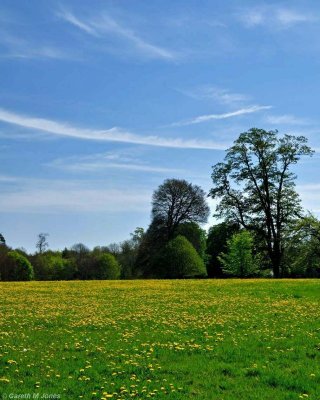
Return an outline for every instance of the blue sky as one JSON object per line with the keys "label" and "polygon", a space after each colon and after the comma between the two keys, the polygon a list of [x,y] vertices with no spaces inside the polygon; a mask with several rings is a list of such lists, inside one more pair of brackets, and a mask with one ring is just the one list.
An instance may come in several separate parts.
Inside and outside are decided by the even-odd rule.
{"label": "blue sky", "polygon": [[[318,1],[180,1],[140,1],[130,0],[107,1],[1,0],[0,8],[0,229],[9,245],[34,251],[37,233],[48,232],[50,246],[55,249],[81,242],[91,247],[125,240],[136,226],[148,227],[152,192],[167,178],[184,178],[209,190],[211,186],[211,166],[224,158],[224,150],[240,133],[254,126],[266,129],[278,129],[281,133],[304,134],[313,148],[320,149],[319,129],[320,79],[320,6]],[[312,159],[304,160],[298,166],[298,189],[306,208],[316,213],[320,211],[319,157],[317,152]]]}

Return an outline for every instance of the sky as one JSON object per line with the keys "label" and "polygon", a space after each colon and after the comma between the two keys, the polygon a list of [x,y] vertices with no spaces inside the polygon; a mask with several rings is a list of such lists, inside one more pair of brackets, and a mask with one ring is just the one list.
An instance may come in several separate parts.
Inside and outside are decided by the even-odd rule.
{"label": "sky", "polygon": [[[243,132],[253,127],[278,130],[282,134],[305,135],[316,152],[312,158],[301,160],[297,169],[297,188],[305,208],[318,215],[320,211],[319,155],[320,147],[319,127],[320,81],[320,5],[318,1],[271,1],[155,0],[151,1],[121,0],[60,0],[0,0],[0,231],[5,237],[8,245],[34,251],[39,232],[49,233],[48,241],[52,249],[60,249],[81,242],[91,247],[126,240],[138,225],[146,228],[150,222],[152,192],[167,178],[185,179],[202,187],[207,193],[212,186],[211,173],[212,165],[223,160],[226,148]],[[212,216],[215,203],[209,198]],[[206,228],[216,222],[211,216]]]}

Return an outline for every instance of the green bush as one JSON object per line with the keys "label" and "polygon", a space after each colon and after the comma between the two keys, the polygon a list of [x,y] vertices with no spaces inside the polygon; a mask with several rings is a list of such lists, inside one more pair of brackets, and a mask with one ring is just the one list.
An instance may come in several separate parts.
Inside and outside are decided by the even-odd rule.
{"label": "green bush", "polygon": [[227,253],[221,253],[218,258],[222,265],[223,272],[228,275],[239,277],[248,277],[257,275],[258,271],[258,258],[253,256],[253,238],[251,234],[247,230],[243,230],[238,233],[234,234],[231,239],[227,243]]}
{"label": "green bush", "polygon": [[103,254],[97,258],[96,267],[96,279],[105,279],[110,280],[119,279],[120,277],[121,269],[119,264],[116,259],[113,255],[109,253],[104,253],[106,254]]}
{"label": "green bush", "polygon": [[8,258],[11,271],[10,270],[11,279],[17,281],[29,281],[33,279],[34,277],[34,273],[33,268],[31,264],[28,260],[28,259],[18,252],[16,251],[10,251],[8,254]]}
{"label": "green bush", "polygon": [[175,237],[180,235],[185,237],[192,245],[196,250],[200,256],[205,262],[206,258],[206,231],[202,229],[197,223],[193,222],[187,222],[179,225],[176,231]]}
{"label": "green bush", "polygon": [[203,261],[191,243],[183,236],[179,235],[168,243],[163,249],[158,259],[160,266],[159,271],[160,269],[163,278],[176,278],[199,277],[203,277],[207,275],[205,266]]}

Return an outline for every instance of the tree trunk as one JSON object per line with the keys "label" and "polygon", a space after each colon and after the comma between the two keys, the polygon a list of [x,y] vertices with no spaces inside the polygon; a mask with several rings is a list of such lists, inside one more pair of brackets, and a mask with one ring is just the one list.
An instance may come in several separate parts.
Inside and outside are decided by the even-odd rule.
{"label": "tree trunk", "polygon": [[272,266],[273,270],[274,278],[280,278],[281,273],[281,269],[282,253],[280,248],[280,244],[276,241],[274,244],[274,245],[271,257]]}
{"label": "tree trunk", "polygon": [[272,263],[274,278],[280,278],[280,262],[279,264],[278,260],[273,260]]}

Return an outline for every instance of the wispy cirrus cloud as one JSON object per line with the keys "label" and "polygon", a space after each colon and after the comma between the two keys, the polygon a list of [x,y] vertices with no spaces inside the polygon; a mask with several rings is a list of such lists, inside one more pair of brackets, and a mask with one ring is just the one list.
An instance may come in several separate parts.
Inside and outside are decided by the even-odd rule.
{"label": "wispy cirrus cloud", "polygon": [[0,56],[0,58],[33,59],[49,59],[54,60],[73,59],[77,59],[76,55],[69,51],[67,52],[61,49],[51,45],[38,43],[19,38],[5,32],[1,32],[0,42],[5,49]]}
{"label": "wispy cirrus cloud", "polygon": [[240,93],[234,92],[228,89],[222,88],[212,85],[203,85],[193,89],[185,90],[177,90],[181,93],[192,98],[200,100],[206,100],[211,99],[221,104],[231,106],[242,104],[250,100],[250,96]]}
{"label": "wispy cirrus cloud", "polygon": [[67,10],[62,10],[56,14],[58,15],[58,16],[67,22],[73,25],[88,34],[95,36],[99,36],[99,34],[97,30],[93,27],[77,18],[74,14]]}
{"label": "wispy cirrus cloud", "polygon": [[295,25],[305,23],[313,23],[319,21],[319,19],[315,14],[310,12],[306,12],[302,10],[298,10],[291,8],[287,8],[279,6],[269,5],[271,6],[263,6],[244,9],[237,13],[238,18],[245,26],[249,28],[253,28],[259,26],[269,26],[281,28],[289,28]]}
{"label": "wispy cirrus cloud", "polygon": [[265,119],[267,123],[279,125],[307,125],[311,122],[305,119],[299,118],[293,115],[288,114],[284,114],[282,115],[267,115]]}
{"label": "wispy cirrus cloud", "polygon": [[264,106],[254,105],[252,106],[251,106],[230,112],[218,114],[214,114],[202,115],[185,121],[181,121],[173,123],[169,126],[185,126],[197,124],[214,120],[221,120],[239,116],[253,113],[265,110],[271,109],[273,107],[271,106]]}
{"label": "wispy cirrus cloud", "polygon": [[304,12],[291,9],[287,9],[281,8],[275,12],[276,20],[281,24],[288,27],[299,23],[308,23],[317,21],[319,19],[313,14]]}
{"label": "wispy cirrus cloud", "polygon": [[123,157],[113,153],[99,153],[87,156],[77,156],[60,159],[62,158],[56,159],[46,164],[47,166],[74,173],[91,172],[107,171],[111,169],[122,170],[127,170],[137,172],[152,173],[163,174],[174,173],[176,174],[186,172],[185,170],[174,168],[168,168],[160,166],[156,166],[145,164],[134,158],[130,157]]}
{"label": "wispy cirrus cloud", "polygon": [[161,137],[152,135],[148,136],[144,136],[135,134],[117,127],[115,127],[105,130],[100,130],[76,127],[67,123],[63,123],[47,119],[27,116],[5,110],[0,108],[0,121],[30,129],[48,133],[48,134],[77,139],[128,143],[159,147],[178,148],[206,149],[217,150],[223,150],[227,147],[225,143],[208,140],[188,139]]}
{"label": "wispy cirrus cloud", "polygon": [[175,52],[154,44],[147,40],[142,38],[141,36],[131,29],[120,23],[106,13],[103,13],[97,17],[89,18],[81,18],[72,13],[71,11],[63,9],[56,14],[63,20],[88,34],[97,38],[104,39],[108,36],[113,35],[118,37],[130,44],[135,50],[148,57],[162,59],[169,61],[175,60],[179,55]]}

